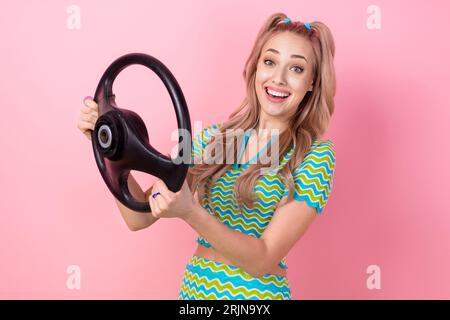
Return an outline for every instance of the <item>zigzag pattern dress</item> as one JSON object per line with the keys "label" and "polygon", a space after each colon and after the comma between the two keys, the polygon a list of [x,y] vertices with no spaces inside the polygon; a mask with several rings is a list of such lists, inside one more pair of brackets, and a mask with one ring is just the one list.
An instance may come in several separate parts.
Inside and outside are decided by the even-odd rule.
{"label": "zigzag pattern dress", "polygon": [[[186,266],[183,277],[178,299],[183,300],[202,300],[207,299],[222,300],[236,300],[240,299],[251,300],[292,300],[289,284],[287,277],[273,274],[267,274],[259,278],[255,278],[240,268],[230,265],[217,262],[193,255]],[[209,200],[207,195],[202,199],[201,204],[209,213],[215,215],[222,223],[231,228],[252,236],[259,238],[269,223],[278,204],[284,196],[289,195],[289,190],[277,175],[278,171],[288,162],[294,150],[292,145],[276,168],[261,176],[257,182],[254,189],[258,197],[253,208],[249,209],[244,205],[239,208],[234,196],[234,184],[237,178],[252,160],[242,165],[234,164],[227,172],[217,179],[211,187]],[[299,201],[305,201],[310,207],[315,208],[318,214],[322,213],[331,192],[335,166],[335,156],[333,144],[330,140],[315,140],[302,163],[293,171],[294,185],[294,193],[293,198]],[[192,158],[201,157],[204,149],[210,139],[224,123],[215,123],[203,129],[199,134],[194,137],[192,147]],[[208,241],[199,235],[196,241],[206,247],[212,247]],[[247,132],[239,153],[239,160],[248,140]],[[287,269],[286,257],[279,263],[280,267]],[[266,145],[255,157],[267,147]],[[193,160],[190,166],[195,165]]]}

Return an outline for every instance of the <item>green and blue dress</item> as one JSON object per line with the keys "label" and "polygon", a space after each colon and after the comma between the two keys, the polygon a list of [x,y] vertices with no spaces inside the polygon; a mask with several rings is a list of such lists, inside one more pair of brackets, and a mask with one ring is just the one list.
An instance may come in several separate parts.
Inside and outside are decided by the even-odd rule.
{"label": "green and blue dress", "polygon": [[[228,227],[259,238],[263,233],[282,198],[289,194],[289,190],[277,174],[289,160],[294,150],[293,146],[288,150],[275,169],[269,171],[260,177],[255,186],[254,190],[258,197],[251,209],[244,206],[238,206],[235,196],[234,185],[237,178],[268,145],[266,145],[253,159],[242,165],[235,164],[212,184],[209,196],[202,199],[201,204],[208,212],[215,215],[224,224]],[[259,278],[255,278],[242,269],[235,266],[221,263],[193,255],[187,264],[183,277],[178,299],[222,299],[229,300],[242,299],[273,300],[278,299],[291,300],[291,292],[287,277],[271,274],[267,274]],[[323,211],[330,194],[335,166],[335,155],[332,142],[328,140],[316,140],[300,165],[293,170],[294,186],[294,200],[304,201],[320,215]],[[214,123],[204,129],[194,137],[192,145],[192,159],[200,157],[209,140],[219,130],[223,123]],[[237,159],[240,159],[248,141],[250,131],[247,131]],[[205,238],[198,235],[197,242],[206,247],[212,247]],[[279,263],[280,267],[287,269],[286,256]]]}

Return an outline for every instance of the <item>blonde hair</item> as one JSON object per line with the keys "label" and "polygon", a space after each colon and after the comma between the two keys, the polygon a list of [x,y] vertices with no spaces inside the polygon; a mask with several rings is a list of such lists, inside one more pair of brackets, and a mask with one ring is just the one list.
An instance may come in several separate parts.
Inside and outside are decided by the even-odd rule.
{"label": "blonde hair", "polygon": [[[328,127],[334,108],[334,99],[336,88],[335,72],[333,60],[335,52],[334,41],[330,30],[324,23],[317,21],[310,23],[311,30],[307,29],[303,23],[279,23],[288,16],[282,13],[275,13],[268,18],[260,30],[258,34],[252,50],[247,60],[243,74],[246,83],[247,95],[239,107],[233,112],[206,146],[208,150],[215,149],[215,143],[221,144],[221,150],[226,150],[230,144],[225,137],[226,130],[235,129],[247,130],[257,128],[259,119],[260,106],[255,89],[255,75],[262,48],[269,39],[282,32],[292,32],[309,40],[313,50],[313,90],[306,93],[295,113],[289,120],[289,125],[279,136],[279,161],[293,144],[294,150],[290,159],[278,174],[290,190],[288,198],[292,199],[294,183],[292,173],[295,167],[302,163],[304,156],[310,149],[312,143],[323,135]],[[208,198],[208,193],[212,184],[229,169],[233,164],[222,163],[218,164],[199,163],[189,169],[192,178],[191,189],[193,194],[198,186],[199,198]],[[238,204],[252,207],[255,200],[253,188],[261,173],[260,169],[269,166],[256,163],[240,174],[234,186]],[[233,143],[233,152],[236,160],[238,145]],[[271,147],[268,151],[269,155]]]}

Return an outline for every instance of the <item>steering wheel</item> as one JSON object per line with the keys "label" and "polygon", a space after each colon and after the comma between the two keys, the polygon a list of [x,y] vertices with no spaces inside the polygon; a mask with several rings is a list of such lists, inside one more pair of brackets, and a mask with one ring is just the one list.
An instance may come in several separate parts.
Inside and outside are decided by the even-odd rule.
{"label": "steering wheel", "polygon": [[[99,116],[91,135],[94,155],[99,170],[107,186],[114,196],[124,205],[133,210],[141,212],[151,212],[149,201],[143,202],[135,199],[128,189],[128,177],[131,170],[142,171],[158,177],[165,182],[167,186],[173,193],[180,190],[186,177],[191,157],[191,130],[190,117],[184,96],[178,83],[168,68],[157,59],[149,55],[140,53],[130,53],[116,59],[106,70],[100,80],[95,93],[94,100],[99,106]],[[139,64],[145,66],[155,72],[163,82],[169,93],[176,113],[179,136],[179,146],[177,158],[173,159],[157,151],[150,143],[147,129],[142,119],[133,111],[119,108],[115,102],[115,96],[112,90],[113,83],[118,74],[125,68],[134,64]]]}

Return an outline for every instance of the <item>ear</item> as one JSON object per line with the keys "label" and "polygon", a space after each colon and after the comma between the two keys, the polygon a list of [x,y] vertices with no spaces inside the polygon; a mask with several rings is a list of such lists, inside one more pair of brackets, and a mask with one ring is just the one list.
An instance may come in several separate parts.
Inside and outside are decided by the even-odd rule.
{"label": "ear", "polygon": [[308,90],[308,91],[312,91],[313,89],[313,87],[314,81],[312,81],[310,86]]}

